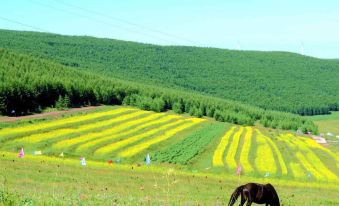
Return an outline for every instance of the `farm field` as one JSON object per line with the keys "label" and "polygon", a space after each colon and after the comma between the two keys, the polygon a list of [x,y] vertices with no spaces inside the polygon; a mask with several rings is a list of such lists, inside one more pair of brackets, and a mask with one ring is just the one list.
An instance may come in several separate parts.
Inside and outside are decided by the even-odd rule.
{"label": "farm field", "polygon": [[228,124],[205,119],[167,113],[157,113],[124,106],[107,106],[95,111],[62,117],[49,120],[17,125],[8,125],[0,130],[0,151],[17,152],[23,147],[26,154],[32,154],[38,151],[44,156],[59,157],[61,153],[66,158],[77,159],[84,156],[87,160],[103,162],[111,161],[115,163],[125,165],[138,163],[143,165],[145,156],[149,153],[153,164],[165,167],[169,165],[185,171],[202,171],[217,174],[225,173],[233,175],[240,164],[242,171],[242,175],[247,177],[291,179],[301,181],[318,181],[329,182],[338,181],[339,158],[335,152],[319,145],[307,137],[296,136],[290,132],[279,132],[256,127],[249,127]]}

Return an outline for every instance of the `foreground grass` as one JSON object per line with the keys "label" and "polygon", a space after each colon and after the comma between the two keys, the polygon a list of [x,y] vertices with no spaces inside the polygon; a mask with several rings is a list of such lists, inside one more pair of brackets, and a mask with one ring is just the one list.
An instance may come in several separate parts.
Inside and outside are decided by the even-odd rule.
{"label": "foreground grass", "polygon": [[[28,155],[23,159],[18,159],[14,153],[0,152],[0,204],[6,205],[11,200],[16,203],[12,205],[111,205],[115,204],[120,205],[226,205],[230,195],[239,182],[235,176],[228,176],[204,173],[194,173],[184,172],[167,167],[160,167],[154,166],[148,167],[141,165],[121,165],[92,162],[88,162],[88,166],[81,167],[78,160],[62,159],[42,156],[38,157]],[[327,205],[339,205],[339,188],[335,183],[305,182],[291,182],[274,179],[261,179],[241,178],[240,184],[251,181],[260,182],[272,182],[276,188],[284,205]]]}

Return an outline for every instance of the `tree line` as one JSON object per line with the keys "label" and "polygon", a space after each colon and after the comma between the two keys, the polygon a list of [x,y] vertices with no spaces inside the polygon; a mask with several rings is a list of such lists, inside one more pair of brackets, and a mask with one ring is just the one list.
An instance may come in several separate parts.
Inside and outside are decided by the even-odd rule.
{"label": "tree line", "polygon": [[198,93],[184,91],[177,89],[169,89],[125,81],[99,75],[87,71],[83,71],[62,65],[51,61],[20,54],[1,49],[0,50],[0,113],[10,116],[13,110],[18,114],[26,114],[40,111],[44,108],[58,105],[81,106],[102,104],[113,105],[129,105],[138,107],[142,109],[160,112],[168,110],[173,110],[178,113],[188,113],[196,117],[208,116],[220,121],[244,125],[253,125],[259,121],[266,127],[288,129],[317,132],[317,128],[312,122],[300,116],[289,113],[267,110],[252,106],[242,104],[238,102],[202,95]]}

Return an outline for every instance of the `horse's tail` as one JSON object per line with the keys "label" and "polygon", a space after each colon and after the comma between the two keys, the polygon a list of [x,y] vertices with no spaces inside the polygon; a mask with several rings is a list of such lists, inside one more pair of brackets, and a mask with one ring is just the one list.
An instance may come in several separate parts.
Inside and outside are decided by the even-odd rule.
{"label": "horse's tail", "polygon": [[229,206],[233,206],[233,205],[236,201],[243,190],[244,186],[239,186],[239,188],[238,186],[232,194],[228,205]]}

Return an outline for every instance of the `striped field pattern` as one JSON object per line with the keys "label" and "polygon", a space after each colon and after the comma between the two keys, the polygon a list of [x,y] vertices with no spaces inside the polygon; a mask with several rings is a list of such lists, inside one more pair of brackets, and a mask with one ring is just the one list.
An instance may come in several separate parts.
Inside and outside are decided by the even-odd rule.
{"label": "striped field pattern", "polygon": [[[215,146],[212,163],[215,168],[225,167],[227,171],[235,173],[237,165],[241,165],[242,170],[242,174],[266,177],[275,176],[280,177],[284,176],[289,177],[293,177],[297,179],[313,179],[325,181],[334,180],[338,180],[338,174],[335,170],[338,164],[338,158],[336,154],[330,150],[320,145],[310,138],[300,136],[296,136],[290,133],[281,134],[274,138],[269,135],[265,134],[260,130],[254,127],[233,126],[221,137],[219,144]],[[333,162],[336,167],[329,168],[327,164],[323,162],[324,160],[320,158],[319,154],[314,151],[315,148],[327,155],[329,159]]]}
{"label": "striped field pattern", "polygon": [[226,172],[233,175],[240,165],[242,175],[267,178],[274,177],[282,177],[306,180],[333,181],[338,180],[339,158],[337,154],[320,145],[310,138],[305,136],[297,136],[289,132],[273,132],[263,128],[247,126],[246,127],[217,122],[201,118],[189,117],[168,113],[158,113],[140,110],[135,108],[121,106],[119,107],[108,107],[83,114],[76,114],[72,116],[29,123],[0,129],[0,150],[10,152],[17,151],[24,147],[26,153],[31,154],[35,151],[42,151],[43,155],[56,156],[62,153],[71,158],[78,158],[85,155],[88,160],[101,161],[116,159],[121,163],[134,163],[143,161],[146,154],[151,154],[154,162],[187,165],[193,168],[197,166],[205,168],[212,172]]}
{"label": "striped field pattern", "polygon": [[202,123],[207,120],[199,118],[187,117],[171,114],[150,112],[128,107],[118,107],[105,111],[101,111],[72,117],[68,117],[34,124],[0,130],[1,135],[0,139],[3,143],[0,145],[1,149],[12,151],[22,147],[27,151],[31,152],[41,150],[46,154],[57,155],[62,152],[70,156],[85,155],[97,159],[105,160],[114,157],[132,157],[146,150],[150,147],[169,140],[177,134]]}

